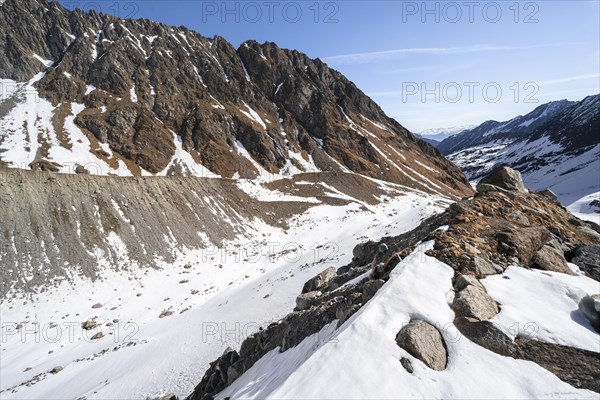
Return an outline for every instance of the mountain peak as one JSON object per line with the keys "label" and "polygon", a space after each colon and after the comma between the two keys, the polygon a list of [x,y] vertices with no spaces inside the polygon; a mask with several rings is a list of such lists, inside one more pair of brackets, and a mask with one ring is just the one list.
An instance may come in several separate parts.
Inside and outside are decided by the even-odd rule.
{"label": "mountain peak", "polygon": [[[0,77],[22,82],[21,91],[14,96],[15,110],[26,108],[28,104],[22,96],[25,91],[38,93],[44,104],[44,118],[56,121],[45,128],[49,132],[40,151],[17,156],[15,146],[30,147],[16,112],[6,122],[12,127],[5,134],[13,138],[13,147],[3,143],[2,160],[12,166],[27,166],[40,161],[56,163],[60,172],[74,171],[76,167],[108,173],[112,169],[123,175],[196,173],[204,171],[224,177],[256,177],[262,175],[281,175],[283,171],[348,171],[426,191],[462,195],[471,191],[462,173],[428,145],[418,140],[340,73],[298,51],[283,49],[269,42],[246,41],[237,49],[219,35],[210,40],[188,29],[171,27],[146,20],[117,19],[108,15],[66,11],[60,5],[49,7],[45,0],[32,0],[26,4],[10,0],[0,12],[0,33],[8,39],[0,45],[4,57],[0,64]],[[85,137],[87,155],[58,156],[71,154],[74,137]],[[19,21],[30,13],[37,13],[36,21],[24,32]]]}

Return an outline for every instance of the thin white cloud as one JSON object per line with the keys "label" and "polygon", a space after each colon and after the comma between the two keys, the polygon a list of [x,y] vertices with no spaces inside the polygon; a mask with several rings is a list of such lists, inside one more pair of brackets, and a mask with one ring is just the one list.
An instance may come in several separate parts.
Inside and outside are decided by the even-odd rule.
{"label": "thin white cloud", "polygon": [[571,82],[584,80],[595,79],[600,79],[600,74],[596,73],[580,75],[550,80],[537,82],[538,86],[545,86]]}
{"label": "thin white cloud", "polygon": [[337,64],[356,63],[366,63],[386,58],[404,55],[418,54],[433,55],[448,55],[483,52],[504,51],[508,51],[549,47],[553,47],[569,45],[569,43],[554,43],[550,44],[523,46],[478,45],[453,47],[432,47],[406,48],[374,52],[356,53],[331,56],[322,58],[326,62]]}

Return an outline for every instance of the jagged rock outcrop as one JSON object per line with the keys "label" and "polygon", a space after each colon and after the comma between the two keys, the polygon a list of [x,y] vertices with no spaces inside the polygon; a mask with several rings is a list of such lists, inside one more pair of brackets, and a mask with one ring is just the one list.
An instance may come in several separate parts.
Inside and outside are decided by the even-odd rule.
{"label": "jagged rock outcrop", "polygon": [[[42,118],[54,120],[42,128],[47,132],[38,138],[25,138],[22,122],[7,110],[0,139],[13,136],[19,140],[43,143],[41,148],[28,154],[30,161],[59,162],[61,172],[92,167],[70,159],[58,160],[53,148],[72,150],[77,135],[89,140],[89,163],[97,164],[98,173],[106,174],[107,168],[139,176],[144,171],[152,174],[199,175],[201,166],[223,177],[255,177],[260,174],[323,171],[351,171],[431,192],[460,196],[469,194],[471,190],[462,172],[431,146],[416,137],[392,119],[350,81],[318,59],[311,59],[298,51],[282,49],[273,43],[244,42],[238,49],[219,36],[209,39],[182,27],[172,27],[146,20],[122,19],[94,12],[68,11],[57,2],[42,0],[6,0],[0,10],[0,77],[25,82],[42,72],[36,79],[10,96],[16,107],[25,107],[25,92],[38,91],[48,112]],[[13,149],[5,142],[0,157],[10,166],[19,166]]]}

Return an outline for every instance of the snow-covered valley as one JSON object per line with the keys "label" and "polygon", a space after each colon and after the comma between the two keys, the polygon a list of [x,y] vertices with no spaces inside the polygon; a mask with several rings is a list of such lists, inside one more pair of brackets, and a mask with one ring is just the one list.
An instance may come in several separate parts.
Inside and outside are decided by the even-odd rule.
{"label": "snow-covered valley", "polygon": [[[104,266],[95,282],[74,274],[70,279],[39,293],[17,293],[2,302],[2,398],[141,398],[173,393],[183,396],[190,393],[210,361],[220,355],[226,346],[237,347],[246,336],[279,319],[293,309],[295,297],[306,280],[328,266],[340,267],[351,261],[353,248],[364,241],[405,232],[417,226],[421,220],[442,209],[448,200],[417,193],[399,194],[382,182],[392,193],[375,206],[353,201],[346,205],[316,205],[291,220],[288,229],[275,228],[257,219],[247,222],[252,228],[234,240],[197,250],[181,249],[173,262],[159,262],[159,269],[132,269],[125,271]],[[268,192],[258,184],[248,181],[241,186],[256,197],[270,193],[270,202],[298,201],[296,197]],[[97,327],[88,330],[82,329],[82,324],[91,319]],[[128,263],[117,235],[114,245]],[[59,374],[48,373],[57,365],[65,368]],[[103,338],[90,339],[100,331]]]}

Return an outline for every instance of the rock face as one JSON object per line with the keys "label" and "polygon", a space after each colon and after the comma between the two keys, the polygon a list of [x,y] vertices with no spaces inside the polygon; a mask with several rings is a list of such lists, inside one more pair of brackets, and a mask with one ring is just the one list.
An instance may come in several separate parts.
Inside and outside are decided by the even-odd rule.
{"label": "rock face", "polygon": [[546,243],[548,243],[552,237],[549,231],[542,227],[512,228],[512,227],[502,232],[498,232],[497,236],[502,252],[508,256],[518,258],[522,263],[529,264]]}
{"label": "rock face", "polygon": [[575,248],[573,252],[573,258],[569,261],[577,265],[590,276],[594,276],[596,280],[600,280],[600,245],[580,245]]}
{"label": "rock face", "polygon": [[458,316],[473,318],[482,321],[487,320],[496,315],[499,311],[497,304],[486,292],[483,288],[473,285],[469,285],[459,292],[453,301],[452,308]]}
{"label": "rock face", "polygon": [[447,354],[444,342],[442,337],[438,330],[432,325],[422,320],[414,320],[401,329],[396,338],[397,344],[411,355],[425,363],[429,368],[439,371],[445,370],[447,360]]}
{"label": "rock face", "polygon": [[537,251],[533,258],[533,267],[549,271],[559,272],[567,274],[574,275],[574,273],[570,270],[564,257],[563,253],[556,249],[545,244],[541,249]]}
{"label": "rock face", "polygon": [[334,267],[330,267],[325,270],[305,283],[303,288],[302,293],[307,293],[325,289],[329,283],[336,275],[336,270]]}
{"label": "rock face", "polygon": [[[394,120],[344,76],[320,61],[293,50],[282,49],[273,43],[244,42],[238,49],[219,36],[209,39],[182,27],[172,27],[146,20],[122,19],[94,12],[68,11],[57,2],[42,0],[6,0],[0,10],[0,78],[28,81],[41,71],[44,75],[27,90],[38,92],[51,111],[44,119],[55,123],[35,128],[48,130],[68,151],[72,133],[64,120],[72,115],[78,130],[90,141],[90,154],[95,164],[140,176],[143,170],[152,174],[199,175],[201,166],[223,177],[255,177],[261,174],[322,171],[335,172],[346,170],[432,192],[462,196],[472,192],[462,172],[430,145],[419,139]],[[0,139],[25,132],[22,121],[6,121]],[[47,149],[56,143],[47,141],[39,154],[29,154],[30,161],[58,162]],[[17,166],[16,150],[6,148],[1,157],[10,166]],[[19,92],[12,97],[16,108],[23,104],[23,93]],[[69,159],[60,171],[78,168]],[[86,165],[78,165],[93,173],[106,173]]]}
{"label": "rock face", "polygon": [[296,298],[296,309],[301,310],[309,309],[322,294],[320,291],[312,291],[310,292],[304,293],[300,295]]}
{"label": "rock face", "polygon": [[481,180],[478,185],[492,185],[503,189],[520,192],[526,192],[527,190],[524,185],[522,177],[520,172],[508,167],[502,167],[492,173]]}

